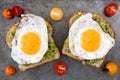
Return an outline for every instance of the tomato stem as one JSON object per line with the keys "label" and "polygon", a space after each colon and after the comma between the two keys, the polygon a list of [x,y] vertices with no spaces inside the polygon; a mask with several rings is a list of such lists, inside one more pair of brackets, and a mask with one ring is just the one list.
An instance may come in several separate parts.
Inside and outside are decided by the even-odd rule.
{"label": "tomato stem", "polygon": [[108,72],[109,70],[107,68],[103,68],[102,71]]}

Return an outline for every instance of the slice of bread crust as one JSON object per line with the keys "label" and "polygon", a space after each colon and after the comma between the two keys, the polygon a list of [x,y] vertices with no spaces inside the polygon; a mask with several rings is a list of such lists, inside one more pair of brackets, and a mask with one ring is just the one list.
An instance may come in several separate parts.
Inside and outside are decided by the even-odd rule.
{"label": "slice of bread crust", "polygon": [[[60,53],[57,47],[56,46],[57,50],[57,51],[54,56],[54,59],[47,58],[44,60],[42,60],[38,63],[30,64],[26,66],[27,65],[18,64],[18,66],[20,70],[20,71],[24,71],[29,69],[37,67],[49,62],[53,61],[60,58]],[[51,43],[55,44],[53,39],[52,36],[52,35],[54,31],[54,29],[51,23],[47,20],[45,20],[46,24],[49,24],[50,28],[49,27],[50,32],[48,37],[50,42],[53,42]],[[19,25],[20,22],[18,22],[16,23],[9,28],[6,35],[6,41],[7,45],[11,48],[11,43],[8,38],[9,36],[9,32],[12,27]]]}
{"label": "slice of bread crust", "polygon": [[6,34],[6,42],[9,48],[13,47],[11,45],[11,43],[9,39],[10,33],[10,29],[14,27],[19,25],[20,21],[17,22],[11,26],[9,28]]}
{"label": "slice of bread crust", "polygon": [[[62,50],[62,52],[63,54],[72,58],[78,61],[82,62],[84,60],[82,59],[81,59],[75,56],[71,53],[65,50],[66,49],[65,46],[65,42]],[[104,22],[108,25],[110,30],[111,30],[112,33],[111,34],[112,37],[115,38],[115,33],[111,25],[102,17],[96,13],[91,13],[94,14],[101,20],[103,21],[101,22]],[[68,24],[69,29],[73,23],[73,19],[78,15],[79,15],[80,12],[82,15],[83,15],[87,13],[88,12],[81,11],[79,12],[77,12],[73,14],[70,18]],[[105,57],[103,57],[103,58],[92,64],[88,63],[90,65],[98,68],[102,67],[102,65],[105,59]],[[68,40],[68,37],[67,38]]]}

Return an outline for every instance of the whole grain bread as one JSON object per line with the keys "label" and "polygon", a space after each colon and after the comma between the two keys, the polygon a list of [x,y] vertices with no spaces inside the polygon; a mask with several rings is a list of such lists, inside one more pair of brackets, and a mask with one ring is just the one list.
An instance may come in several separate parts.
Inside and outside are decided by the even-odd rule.
{"label": "whole grain bread", "polygon": [[19,25],[20,21],[17,22],[8,28],[10,29],[7,30],[6,37],[6,42],[9,48],[13,47],[11,45],[11,41],[9,39],[10,34],[10,30],[14,27]]}
{"label": "whole grain bread", "polygon": [[[40,66],[44,64],[55,60],[60,58],[60,53],[57,47],[56,46],[57,50],[57,51],[54,56],[54,59],[47,58],[44,60],[42,60],[38,63],[30,64],[28,65],[18,64],[18,68],[22,71],[23,71],[33,68]],[[50,28],[49,27],[50,32],[48,37],[51,43],[52,42],[54,44],[55,44],[53,39],[52,34],[54,33],[54,29],[51,23],[47,20],[45,20],[46,24],[49,24]],[[20,22],[19,20],[18,22],[11,26],[9,28],[6,35],[6,41],[7,45],[11,48],[12,46],[10,41],[8,37],[11,35],[9,35],[10,33],[10,29],[15,26],[18,26]]]}
{"label": "whole grain bread", "polygon": [[[82,62],[84,60],[82,59],[81,59],[73,55],[73,54],[66,50],[65,46],[65,42],[62,49],[62,52],[63,54],[72,58],[78,61]],[[99,19],[106,23],[108,25],[111,32],[111,35],[114,39],[115,37],[115,33],[112,27],[103,17],[96,13],[91,13],[97,15],[98,18],[99,16]],[[79,12],[77,12],[73,14],[70,18],[68,24],[69,29],[73,23],[73,19],[78,15],[79,15],[80,12],[82,15],[83,15],[87,13],[88,12],[81,11]],[[101,67],[105,59],[105,57],[103,57],[103,58],[92,64],[88,63],[89,65],[99,68]],[[66,41],[68,38],[67,36]]]}

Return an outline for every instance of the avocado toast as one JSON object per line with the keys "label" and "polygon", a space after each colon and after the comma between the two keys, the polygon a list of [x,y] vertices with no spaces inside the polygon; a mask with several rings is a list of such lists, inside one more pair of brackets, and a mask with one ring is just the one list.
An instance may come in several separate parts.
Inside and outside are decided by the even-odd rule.
{"label": "avocado toast", "polygon": [[[72,58],[81,62],[83,62],[81,63],[85,65],[86,64],[92,65],[90,66],[99,67],[97,68],[101,67],[101,66],[103,63],[105,59],[105,57],[104,57],[100,59],[94,59],[90,60],[82,59],[78,58],[78,56],[73,55],[70,50],[69,47],[69,35],[64,42],[63,48],[62,51],[63,54],[68,56]],[[109,34],[112,38],[115,38],[115,33],[113,29],[109,23],[102,17],[96,13],[92,13],[92,19],[98,23],[104,32]],[[77,12],[72,15],[69,20],[68,24],[68,28],[70,28],[73,23],[83,15],[87,14],[87,12],[81,11],[79,12]]]}
{"label": "avocado toast", "polygon": [[[47,26],[48,38],[48,50],[47,51],[40,62],[39,63],[27,64],[18,64],[18,66],[21,71],[25,71],[25,70],[33,68],[44,64],[50,62],[59,58],[60,56],[59,50],[58,49],[55,44],[53,39],[52,36],[54,30],[53,27],[49,21],[45,20]],[[6,41],[7,45],[11,48],[11,43],[16,31],[16,29],[20,23],[20,21],[18,21],[18,22],[11,26],[8,30],[6,36]]]}

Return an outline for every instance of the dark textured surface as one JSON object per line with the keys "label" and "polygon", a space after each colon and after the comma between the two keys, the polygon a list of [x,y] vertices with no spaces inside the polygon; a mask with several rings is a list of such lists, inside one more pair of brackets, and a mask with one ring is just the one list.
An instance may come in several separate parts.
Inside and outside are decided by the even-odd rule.
{"label": "dark textured surface", "polygon": [[[63,55],[61,55],[61,57],[59,60],[51,62],[42,66],[29,70],[23,72],[19,71],[16,63],[11,59],[10,55],[11,49],[9,48],[8,47],[5,42],[5,38],[6,32],[9,26],[13,24],[21,18],[14,17],[16,18],[10,20],[6,19],[2,16],[2,12],[4,8],[9,7],[11,7],[15,5],[19,5],[23,8],[25,13],[32,13],[37,15],[42,16],[47,19],[51,21],[51,22],[54,26],[55,30],[55,32],[53,36],[55,40],[56,44],[60,50],[61,50],[63,43],[68,33],[67,23],[69,18],[74,12],[79,11],[95,12],[99,14],[105,18],[113,27],[116,33],[116,42],[115,47],[112,48],[106,58],[105,62],[110,61],[115,61],[118,65],[120,68],[120,9],[119,10],[115,16],[111,17],[106,17],[103,12],[105,5],[109,3],[110,2],[114,2],[118,4],[120,8],[120,2],[119,0],[112,1],[114,0],[15,0],[0,0],[0,43],[0,80],[120,80],[120,72],[119,70],[118,74],[112,77],[108,75],[100,69],[95,68],[87,65],[85,66],[80,63],[79,62],[72,59]],[[49,16],[50,9],[57,6],[62,8],[64,12],[64,17],[61,21],[57,22],[51,20]],[[63,77],[57,76],[54,72],[53,68],[54,64],[58,61],[64,61],[67,65],[67,71],[66,75],[62,76]],[[10,77],[7,77],[4,72],[5,72],[5,68],[7,65],[11,65],[15,67],[17,70],[16,74]]]}

